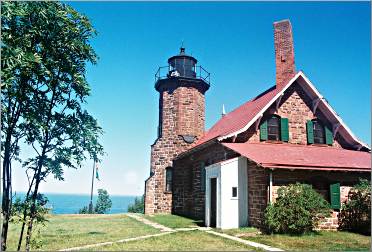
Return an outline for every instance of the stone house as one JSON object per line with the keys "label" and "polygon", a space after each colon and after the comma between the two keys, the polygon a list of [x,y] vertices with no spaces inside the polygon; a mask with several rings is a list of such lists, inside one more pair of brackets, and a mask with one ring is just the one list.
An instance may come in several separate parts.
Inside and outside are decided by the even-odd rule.
{"label": "stone house", "polygon": [[370,179],[371,166],[370,147],[356,138],[355,136],[303,72],[295,70],[292,29],[289,20],[274,22],[274,37],[276,72],[276,84],[221,118],[212,128],[204,133],[204,94],[209,88],[209,82],[206,77],[196,74],[196,59],[185,54],[183,47],[180,54],[169,59],[169,72],[165,78],[158,78],[155,87],[160,93],[159,106],[159,136],[151,149],[151,176],[146,180],[145,199],[145,213],[171,213],[204,220],[206,226],[213,226],[221,228],[234,228],[247,225],[260,227],[266,206],[276,198],[278,187],[297,182],[310,184],[332,204],[333,216],[322,223],[321,228],[337,228],[337,217],[342,203],[346,201],[349,189],[362,178]]}

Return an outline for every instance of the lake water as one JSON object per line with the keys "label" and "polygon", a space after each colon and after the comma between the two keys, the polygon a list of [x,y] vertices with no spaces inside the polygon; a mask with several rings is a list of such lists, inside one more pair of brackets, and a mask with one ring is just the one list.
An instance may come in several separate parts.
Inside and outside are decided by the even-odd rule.
{"label": "lake water", "polygon": [[[53,214],[71,214],[78,213],[79,209],[84,206],[88,206],[90,201],[90,195],[78,194],[62,194],[46,193],[45,195],[49,201],[47,205],[51,210]],[[126,213],[128,205],[134,203],[135,196],[124,196],[110,195],[110,199],[112,200],[112,206],[108,214],[121,213]],[[24,197],[25,193],[17,193],[17,196]],[[94,205],[97,199],[97,196],[93,196],[93,203]]]}

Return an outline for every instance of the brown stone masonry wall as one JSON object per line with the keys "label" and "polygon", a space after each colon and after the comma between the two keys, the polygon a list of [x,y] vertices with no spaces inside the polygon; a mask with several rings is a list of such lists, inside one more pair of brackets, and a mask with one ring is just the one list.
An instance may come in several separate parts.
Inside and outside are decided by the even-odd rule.
{"label": "brown stone masonry wall", "polygon": [[268,171],[263,168],[252,162],[248,161],[248,211],[249,225],[256,227],[261,227],[263,219],[264,211],[267,206],[268,199],[267,198],[268,175]]}
{"label": "brown stone masonry wall", "polygon": [[204,133],[205,115],[205,103],[204,95],[194,88],[190,87],[181,87],[177,89],[178,100],[176,102],[175,106],[178,106],[178,109],[176,117],[177,131],[178,135],[186,135],[199,136]]}
{"label": "brown stone masonry wall", "polygon": [[187,155],[175,160],[173,164],[174,179],[173,180],[173,206],[172,213],[198,219],[204,219],[205,197],[205,192],[201,182],[201,167],[203,162],[206,166],[226,160],[239,156],[239,155],[218,143],[216,143],[192,154]]}

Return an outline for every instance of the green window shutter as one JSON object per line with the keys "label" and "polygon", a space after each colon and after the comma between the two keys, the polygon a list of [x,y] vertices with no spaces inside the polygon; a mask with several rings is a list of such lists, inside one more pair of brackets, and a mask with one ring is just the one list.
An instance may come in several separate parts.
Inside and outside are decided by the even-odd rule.
{"label": "green window shutter", "polygon": [[310,120],[308,120],[306,126],[307,124],[307,141],[309,144],[313,144],[314,142],[313,127],[313,122]]}
{"label": "green window shutter", "polygon": [[281,118],[281,140],[285,142],[288,142],[289,140],[289,127],[288,118]]}
{"label": "green window shutter", "polygon": [[334,209],[340,209],[341,205],[340,198],[340,183],[330,184],[330,193],[331,207]]}
{"label": "green window shutter", "polygon": [[326,144],[331,145],[333,144],[333,134],[332,130],[330,130],[326,125],[325,128],[325,136]]}
{"label": "green window shutter", "polygon": [[268,136],[267,121],[264,121],[260,126],[260,140],[268,140]]}

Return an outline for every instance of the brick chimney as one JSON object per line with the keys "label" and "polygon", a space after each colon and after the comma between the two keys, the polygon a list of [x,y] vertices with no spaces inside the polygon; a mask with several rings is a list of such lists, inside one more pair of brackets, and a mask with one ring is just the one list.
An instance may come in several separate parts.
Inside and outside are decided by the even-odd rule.
{"label": "brick chimney", "polygon": [[289,20],[281,20],[283,21],[274,22],[274,38],[275,52],[276,74],[276,83],[277,87],[284,85],[296,74],[294,58],[294,47],[293,42],[292,29],[291,24]]}

